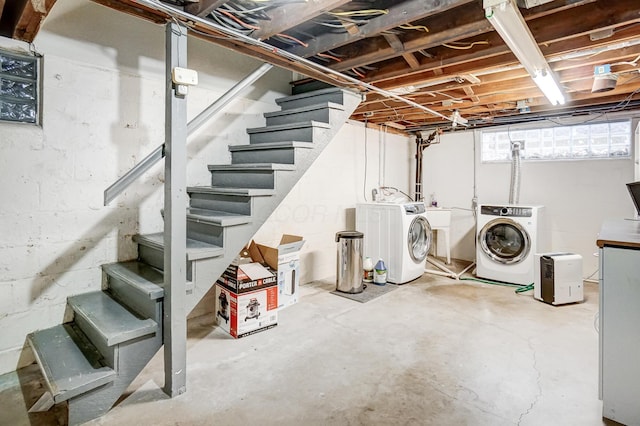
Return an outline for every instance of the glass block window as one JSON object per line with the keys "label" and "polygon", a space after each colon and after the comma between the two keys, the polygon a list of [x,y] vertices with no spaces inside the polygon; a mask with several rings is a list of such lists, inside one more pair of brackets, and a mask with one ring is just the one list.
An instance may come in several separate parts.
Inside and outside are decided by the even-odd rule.
{"label": "glass block window", "polygon": [[524,148],[520,152],[522,159],[527,160],[603,159],[608,158],[629,158],[631,154],[632,139],[631,120],[584,124],[568,126],[556,126],[552,127],[487,131],[482,132],[481,162],[494,162],[511,161],[511,141],[524,141]]}
{"label": "glass block window", "polygon": [[0,50],[0,121],[5,121],[31,123],[39,123],[39,88],[38,84],[39,72],[39,59],[33,56]]}

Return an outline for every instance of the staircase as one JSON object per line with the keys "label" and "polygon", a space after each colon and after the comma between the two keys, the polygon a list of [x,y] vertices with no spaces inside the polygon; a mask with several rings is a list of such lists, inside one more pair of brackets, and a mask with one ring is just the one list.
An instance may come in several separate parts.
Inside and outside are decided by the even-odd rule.
{"label": "staircase", "polygon": [[[211,176],[211,186],[188,187],[189,205],[187,213],[187,312],[191,311],[191,316],[215,312],[214,296],[205,297],[217,279],[324,149],[361,101],[359,94],[336,88],[329,88],[283,98],[276,101],[282,110],[265,114],[266,127],[247,129],[250,144],[229,146],[232,158],[231,164],[208,166]],[[31,333],[27,338],[42,372],[49,392],[48,397],[54,404],[67,402],[69,425],[80,424],[103,415],[111,408],[133,380],[162,346],[164,237],[162,233],[135,236],[139,259],[102,266],[106,290],[68,297],[67,305],[74,317],[71,322]]]}

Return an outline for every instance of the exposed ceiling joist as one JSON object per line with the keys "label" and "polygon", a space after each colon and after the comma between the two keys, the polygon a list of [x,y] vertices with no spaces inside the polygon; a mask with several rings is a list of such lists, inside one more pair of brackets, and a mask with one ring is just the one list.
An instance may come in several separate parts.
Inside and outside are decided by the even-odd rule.
{"label": "exposed ceiling joist", "polygon": [[42,22],[56,2],[56,0],[42,0],[40,1],[28,1],[24,2],[23,9],[19,15],[13,31],[13,38],[29,42],[33,41],[40,28]]}
{"label": "exposed ceiling joist", "polygon": [[[482,0],[305,0],[198,0],[92,0],[97,3],[160,24],[175,18],[194,30],[191,35],[310,77],[294,83],[294,94],[322,86],[322,82],[367,92],[367,100],[361,104],[352,117],[378,124],[411,130],[428,126],[445,126],[455,109],[474,125],[531,120],[533,115],[563,114],[576,107],[582,113],[590,108],[596,111],[626,108],[640,109],[640,13],[636,0],[551,0],[529,8],[519,8],[540,48],[566,93],[567,105],[553,108],[485,17]],[[53,5],[49,0],[0,0],[0,30],[4,36],[23,39],[35,37],[42,17],[37,15],[40,4],[47,13]],[[608,65],[617,80],[609,92],[592,93],[595,66]],[[402,89],[406,101],[401,101],[394,92],[383,92],[395,88]],[[216,21],[211,12],[217,9],[229,18]],[[294,57],[292,53],[309,59]]]}
{"label": "exposed ceiling joist", "polygon": [[337,48],[346,44],[372,36],[391,29],[447,10],[451,8],[475,1],[473,0],[410,0],[389,8],[387,14],[371,19],[365,24],[358,28],[359,31],[357,35],[337,33],[326,33],[308,42],[308,47],[301,46],[292,48],[288,51],[302,57],[308,57]]}
{"label": "exposed ceiling joist", "polygon": [[397,35],[393,34],[382,34],[392,48],[394,49],[394,51],[401,54],[409,66],[413,69],[419,68],[419,62],[416,58],[412,53],[404,52],[404,48],[403,44],[400,40]]}
{"label": "exposed ceiling joist", "polygon": [[230,0],[202,0],[185,6],[185,11],[199,17],[203,17],[207,15],[219,7],[227,3]]}
{"label": "exposed ceiling joist", "polygon": [[297,3],[285,4],[280,7],[275,8],[266,12],[270,19],[263,22],[260,30],[255,31],[251,36],[259,40],[263,40],[294,27],[323,13],[339,7],[349,2],[349,0],[309,0],[304,3]]}

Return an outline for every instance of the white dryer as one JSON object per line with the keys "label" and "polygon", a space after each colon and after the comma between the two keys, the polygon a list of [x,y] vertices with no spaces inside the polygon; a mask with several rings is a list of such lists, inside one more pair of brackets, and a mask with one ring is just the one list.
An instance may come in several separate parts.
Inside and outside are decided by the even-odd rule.
{"label": "white dryer", "polygon": [[426,217],[426,209],[424,203],[420,202],[398,203],[364,203],[356,205],[356,230],[364,234],[363,245],[363,256],[371,258],[375,264],[379,258],[385,262],[387,270],[387,281],[397,284],[406,283],[423,275],[425,268],[425,261],[431,245],[432,235],[431,227]]}
{"label": "white dryer", "polygon": [[522,285],[527,285],[534,282],[534,254],[548,251],[548,230],[544,222],[544,206],[492,205],[478,205],[477,215],[476,277]]}

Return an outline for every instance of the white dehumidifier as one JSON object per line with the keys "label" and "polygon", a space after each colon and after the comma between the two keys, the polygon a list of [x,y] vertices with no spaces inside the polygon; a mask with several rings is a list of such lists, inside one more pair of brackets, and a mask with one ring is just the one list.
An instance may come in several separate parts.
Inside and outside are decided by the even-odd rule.
{"label": "white dehumidifier", "polygon": [[534,297],[539,300],[549,304],[556,305],[579,302],[583,302],[584,298],[582,271],[582,256],[570,253],[541,253],[534,256]]}

